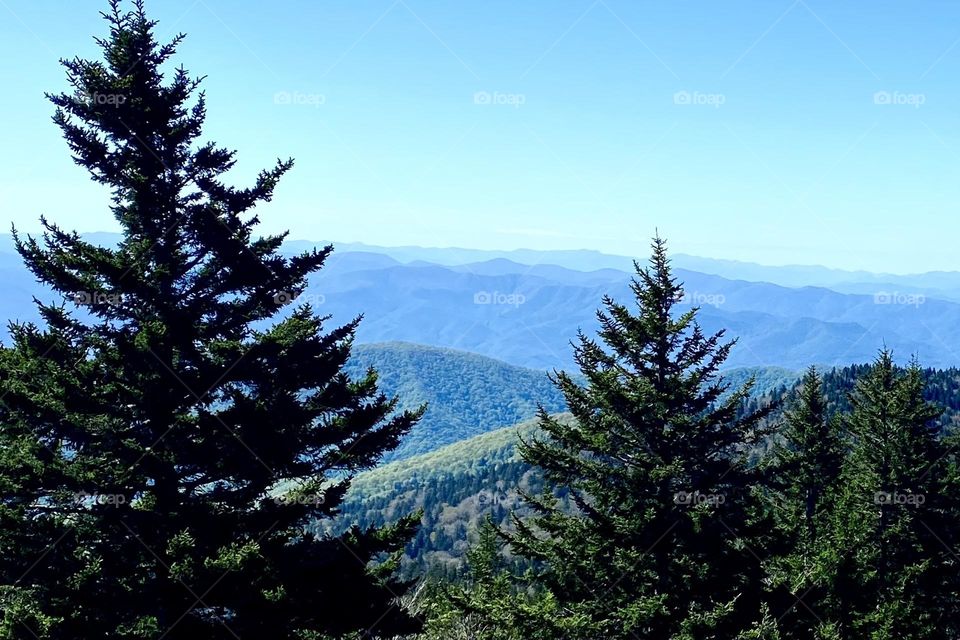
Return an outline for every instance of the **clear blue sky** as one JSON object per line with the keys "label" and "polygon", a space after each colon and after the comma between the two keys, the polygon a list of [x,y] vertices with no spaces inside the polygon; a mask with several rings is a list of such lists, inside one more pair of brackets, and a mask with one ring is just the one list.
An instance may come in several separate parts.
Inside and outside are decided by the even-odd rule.
{"label": "clear blue sky", "polygon": [[[776,264],[800,263],[901,272],[960,268],[960,4],[953,2],[794,0],[731,1],[543,0],[336,0],[147,0],[162,35],[189,33],[178,60],[194,73],[208,75],[209,137],[241,151],[235,179],[241,184],[278,156],[297,158],[297,166],[261,215],[266,232],[289,228],[294,238],[488,248],[589,248],[641,256],[655,227],[668,238],[674,251]],[[105,34],[98,0],[0,0],[0,222],[32,231],[41,212],[78,231],[115,230],[102,190],[72,164],[42,93],[66,88],[58,57],[97,55],[91,36]]]}

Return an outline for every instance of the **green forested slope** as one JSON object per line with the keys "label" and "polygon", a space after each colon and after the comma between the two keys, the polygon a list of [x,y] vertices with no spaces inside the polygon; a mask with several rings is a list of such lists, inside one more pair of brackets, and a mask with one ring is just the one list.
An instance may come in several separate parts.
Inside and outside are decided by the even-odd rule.
{"label": "green forested slope", "polygon": [[[517,488],[536,491],[542,486],[539,477],[519,459],[515,449],[516,436],[527,437],[536,431],[535,420],[529,420],[443,447],[432,452],[387,464],[357,476],[343,506],[343,520],[364,527],[388,522],[415,509],[424,509],[423,525],[407,549],[406,567],[409,572],[416,566],[443,573],[455,573],[472,537],[478,520],[489,514],[500,524],[507,525],[509,510],[523,506],[518,500]],[[939,370],[927,369],[924,373],[927,385],[925,396],[945,408],[940,424],[946,429],[952,429],[960,419],[960,369]],[[726,375],[731,382],[740,381],[752,373],[758,374],[757,395],[751,403],[763,403],[789,393],[797,376],[785,370],[767,372],[736,369]],[[849,408],[846,397],[856,379],[868,370],[868,365],[855,365],[825,373],[824,387],[832,412]],[[779,420],[781,416],[776,412],[772,419]]]}
{"label": "green forested slope", "polygon": [[413,408],[422,403],[428,403],[428,409],[423,418],[397,449],[384,458],[386,462],[429,452],[444,446],[533,417],[540,402],[549,412],[563,411],[564,407],[562,396],[548,379],[547,372],[510,365],[495,359],[455,350],[405,343],[391,343],[356,345],[348,370],[351,375],[361,375],[366,368],[373,367],[378,371],[382,390],[389,396],[399,395],[403,408]]}
{"label": "green forested slope", "polygon": [[[421,454],[532,418],[539,402],[550,413],[566,411],[564,399],[548,378],[546,371],[514,366],[495,359],[457,350],[400,342],[356,345],[347,369],[351,375],[359,376],[370,366],[379,372],[381,389],[389,396],[399,395],[402,409],[413,409],[423,402],[429,405],[423,418],[397,449],[386,456],[384,463]],[[757,380],[755,393],[764,394],[796,380],[797,374],[785,368],[734,368],[725,374],[734,387],[753,375]]]}
{"label": "green forested slope", "polygon": [[391,463],[359,475],[355,480],[342,506],[344,521],[366,527],[392,520],[421,508],[424,512],[422,525],[416,537],[408,546],[405,562],[408,572],[414,565],[440,572],[455,573],[480,518],[490,514],[499,524],[505,524],[510,510],[521,507],[516,490],[537,491],[542,487],[539,476],[520,460],[514,448],[518,437],[529,437],[536,430],[536,420],[529,420],[518,425],[504,428],[444,447],[434,452]]}

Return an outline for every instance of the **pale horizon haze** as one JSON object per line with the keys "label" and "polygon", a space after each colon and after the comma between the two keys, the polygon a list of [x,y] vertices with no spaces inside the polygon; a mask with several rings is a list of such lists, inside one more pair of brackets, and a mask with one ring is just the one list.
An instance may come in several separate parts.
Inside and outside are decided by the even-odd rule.
{"label": "pale horizon haze", "polygon": [[[644,256],[655,229],[669,241],[672,252],[774,265],[802,264],[891,273],[960,270],[960,26],[960,5],[939,1],[915,5],[896,1],[832,3],[821,0],[657,3],[610,0],[445,3],[438,0],[310,1],[147,0],[163,40],[182,30],[188,36],[175,60],[196,75],[204,75],[209,109],[206,137],[240,152],[233,182],[241,187],[278,157],[298,160],[271,202],[258,210],[264,234],[290,229],[292,239],[488,249],[590,249],[612,254]],[[0,77],[10,90],[0,106],[0,225],[35,232],[40,214],[79,232],[118,230],[106,207],[108,194],[71,161],[43,94],[68,88],[58,57],[98,57],[93,37],[106,35],[99,1],[0,0]]]}

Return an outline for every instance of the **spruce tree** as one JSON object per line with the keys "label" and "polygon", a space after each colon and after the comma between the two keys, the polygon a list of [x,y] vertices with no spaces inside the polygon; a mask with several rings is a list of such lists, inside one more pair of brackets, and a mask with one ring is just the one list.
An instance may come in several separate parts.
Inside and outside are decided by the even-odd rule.
{"label": "spruce tree", "polygon": [[[523,459],[541,469],[552,491],[527,498],[536,514],[527,521],[516,519],[517,533],[508,535],[513,551],[543,568],[538,581],[570,616],[589,620],[589,631],[569,638],[733,638],[763,617],[759,602],[760,560],[749,544],[748,489],[755,472],[746,464],[750,446],[761,434],[765,410],[751,413],[742,411],[751,384],[731,390],[718,373],[734,343],[724,340],[723,332],[706,336],[696,321],[698,309],[678,310],[684,291],[671,272],[664,241],[655,238],[649,268],[638,267],[631,284],[636,310],[605,296],[599,317],[599,342],[581,333],[574,347],[575,359],[586,382],[582,385],[564,371],[554,375],[575,419],[571,424],[540,413],[541,435],[521,444]],[[562,508],[560,497],[573,503],[574,509]]]}
{"label": "spruce tree", "polygon": [[771,528],[770,542],[767,546],[767,567],[774,598],[776,617],[784,638],[805,638],[828,637],[834,627],[824,602],[832,579],[829,573],[829,529],[837,496],[839,475],[844,457],[844,446],[838,419],[829,417],[820,374],[812,366],[804,375],[785,414],[784,424],[763,466],[768,480],[762,493]]}
{"label": "spruce tree", "polygon": [[911,638],[957,638],[957,545],[960,522],[956,517],[957,492],[954,455],[946,445],[934,421],[941,411],[923,399],[923,374],[915,362],[905,372],[895,368],[890,352],[883,350],[869,373],[859,380],[851,398],[852,410],[846,420],[853,446],[843,470],[844,492],[840,499],[833,534],[837,576],[833,594],[840,621],[841,637],[867,637],[879,640]]}
{"label": "spruce tree", "polygon": [[184,69],[167,67],[184,35],[160,44],[140,0],[128,11],[114,0],[105,14],[110,34],[99,41],[104,60],[63,60],[72,92],[49,96],[74,160],[112,193],[112,211],[123,232],[117,246],[97,246],[43,218],[43,238],[16,235],[18,251],[37,279],[67,300],[38,303],[42,324],[11,324],[12,345],[0,351],[3,408],[0,432],[0,601],[3,638],[328,638],[361,633],[386,637],[415,627],[394,601],[406,585],[392,577],[398,554],[413,530],[416,518],[405,518],[395,526],[324,537],[304,532],[309,522],[333,517],[353,474],[376,463],[416,421],[420,412],[398,412],[397,401],[379,392],[375,371],[353,380],[343,373],[359,318],[333,328],[308,305],[297,302],[309,275],[321,268],[332,247],[285,257],[280,251],[285,235],[255,237],[254,206],[269,201],[291,161],[280,161],[245,189],[226,185],[223,175],[235,165],[235,153],[200,139],[206,113],[201,84]]}

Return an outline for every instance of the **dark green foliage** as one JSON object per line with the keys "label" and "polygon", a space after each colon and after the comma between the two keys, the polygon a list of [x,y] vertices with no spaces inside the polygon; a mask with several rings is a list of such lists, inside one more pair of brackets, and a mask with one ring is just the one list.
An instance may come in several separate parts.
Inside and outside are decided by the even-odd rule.
{"label": "dark green foliage", "polygon": [[572,618],[560,609],[560,603],[548,592],[529,590],[523,587],[525,580],[505,564],[501,549],[503,544],[497,527],[491,519],[486,519],[479,525],[477,542],[467,554],[464,575],[456,584],[447,586],[429,585],[421,612],[429,621],[423,640],[553,640],[566,637],[589,627],[589,621],[584,618]]}
{"label": "dark green foliage", "polygon": [[758,594],[759,562],[744,540],[751,471],[746,464],[747,449],[756,440],[763,413],[741,414],[742,403],[749,397],[749,384],[730,392],[717,374],[733,343],[724,343],[722,334],[704,335],[696,322],[696,309],[678,315],[673,308],[682,297],[682,287],[671,274],[664,242],[656,238],[649,269],[638,268],[632,285],[637,311],[607,297],[599,314],[601,343],[580,334],[574,355],[587,384],[582,386],[562,372],[555,377],[575,419],[571,425],[541,414],[540,427],[545,435],[520,444],[524,460],[542,470],[549,485],[567,490],[576,506],[575,514],[561,506],[552,491],[528,497],[537,516],[517,523],[518,532],[508,536],[513,552],[545,567],[537,582],[557,599],[568,616],[587,618],[590,629],[571,638],[732,638],[760,616]]}
{"label": "dark green foliage", "polygon": [[45,220],[42,240],[17,236],[17,247],[30,270],[67,302],[37,303],[45,323],[11,326],[13,345],[0,351],[0,385],[4,402],[0,434],[0,638],[317,638],[370,630],[386,635],[415,627],[393,600],[406,586],[391,576],[397,561],[377,562],[401,549],[415,528],[415,518],[403,518],[393,528],[350,530],[335,538],[302,533],[307,522],[333,517],[353,474],[374,464],[416,423],[417,412],[395,412],[396,402],[380,392],[372,370],[354,380],[344,374],[357,321],[332,329],[306,305],[280,309],[303,290],[307,276],[321,268],[331,248],[285,258],[278,252],[283,236],[253,237],[256,204],[269,201],[289,161],[261,173],[252,188],[234,189],[221,181],[235,161],[233,152],[199,140],[205,115],[204,96],[184,68],[163,71],[184,36],[160,45],[139,1],[129,13],[115,0],[106,14],[110,35],[101,41],[104,61],[65,60],[72,93],[52,95],[55,117],[78,164],[112,192],[113,211],[124,237],[114,249],[95,246]]}
{"label": "dark green foliage", "polygon": [[852,409],[844,422],[850,437],[850,451],[843,468],[843,491],[838,500],[834,529],[824,545],[833,542],[836,580],[834,594],[826,601],[825,614],[835,620],[842,637],[899,638],[954,638],[958,636],[957,547],[960,537],[955,451],[944,439],[934,419],[942,412],[923,398],[923,371],[915,364],[903,372],[895,369],[888,351],[883,351],[868,374],[860,379],[851,398]]}
{"label": "dark green foliage", "polygon": [[[730,528],[753,533],[738,540],[764,565],[765,577],[748,564],[726,566],[718,556],[700,559],[685,577],[690,583],[725,565],[729,582],[740,586],[735,606],[728,608],[731,629],[717,633],[724,621],[723,616],[698,620],[699,629],[683,628],[667,637],[810,638],[954,638],[958,636],[957,546],[960,528],[956,454],[937,419],[942,411],[924,399],[924,372],[915,365],[899,372],[885,351],[871,368],[865,369],[848,401],[849,412],[831,417],[819,377],[812,369],[804,378],[770,454],[760,459],[765,478],[754,487],[763,497],[762,508],[744,520],[727,517]],[[521,534],[511,539],[546,551],[536,559],[548,565],[544,582],[553,594],[564,594],[565,584],[550,582],[556,573],[569,576],[569,582],[581,581],[618,541],[615,521],[608,525],[601,516],[615,512],[615,503],[603,500],[605,489],[598,480],[578,503],[579,513],[554,508],[544,499],[539,502],[538,532],[519,523]],[[623,459],[623,445],[602,450],[581,438],[577,446],[594,454],[589,460]],[[606,574],[618,584],[626,582],[645,558],[641,557]],[[753,594],[759,597],[759,618],[737,610]],[[588,543],[578,557],[574,546],[556,542],[573,537],[577,544]],[[676,612],[670,622],[683,625],[685,611]],[[617,632],[595,626],[595,633],[608,637]],[[765,594],[750,593],[754,584],[765,584]],[[586,599],[597,589],[587,588],[579,597]],[[684,588],[679,580],[665,594]],[[609,590],[597,610],[610,603]],[[574,448],[563,461],[577,460]],[[587,523],[577,530],[568,522]],[[546,467],[548,481],[556,474]],[[659,566],[652,575],[664,576]]]}
{"label": "dark green foliage", "polygon": [[814,612],[828,592],[826,585],[831,577],[823,568],[830,560],[830,550],[825,543],[835,510],[844,445],[840,432],[838,416],[828,418],[827,401],[823,394],[823,378],[812,368],[807,371],[792,397],[773,448],[762,464],[767,480],[762,494],[766,520],[771,526],[771,535],[766,537],[765,555],[772,600],[783,638],[812,638],[830,631],[821,615]]}

